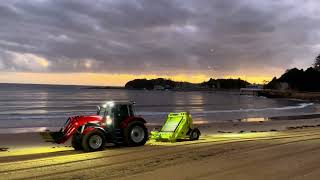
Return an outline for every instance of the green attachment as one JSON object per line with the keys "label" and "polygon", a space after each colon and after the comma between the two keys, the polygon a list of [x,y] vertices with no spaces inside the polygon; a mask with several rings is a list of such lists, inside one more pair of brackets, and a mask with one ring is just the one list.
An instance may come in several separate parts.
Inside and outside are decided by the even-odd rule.
{"label": "green attachment", "polygon": [[152,131],[151,134],[151,139],[153,139],[157,141],[165,141],[176,142],[178,138],[179,139],[183,139],[191,137],[190,136],[190,132],[192,131],[193,127],[193,122],[190,113],[186,112],[182,112],[178,113],[170,113],[166,121],[160,130],[161,131]]}

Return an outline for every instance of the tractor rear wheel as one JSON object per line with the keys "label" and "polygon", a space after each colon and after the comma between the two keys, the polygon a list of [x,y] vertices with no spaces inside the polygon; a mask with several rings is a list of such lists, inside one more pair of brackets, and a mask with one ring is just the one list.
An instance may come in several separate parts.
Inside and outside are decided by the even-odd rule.
{"label": "tractor rear wheel", "polygon": [[99,130],[95,129],[96,130],[93,130],[87,134],[84,135],[82,139],[82,146],[85,152],[87,152],[100,151],[104,149],[106,141],[105,138],[105,134]]}
{"label": "tractor rear wheel", "polygon": [[124,129],[124,141],[125,145],[130,146],[141,146],[145,144],[148,139],[148,131],[144,124],[144,123],[137,121],[139,122],[133,122],[129,123],[128,127]]}
{"label": "tractor rear wheel", "polygon": [[196,140],[198,140],[200,136],[200,134],[201,134],[199,129],[198,128],[194,128],[191,132],[190,135],[190,139],[191,141]]}
{"label": "tractor rear wheel", "polygon": [[82,150],[83,149],[81,140],[81,136],[78,134],[76,134],[72,136],[72,142],[71,140],[72,147],[76,150]]}

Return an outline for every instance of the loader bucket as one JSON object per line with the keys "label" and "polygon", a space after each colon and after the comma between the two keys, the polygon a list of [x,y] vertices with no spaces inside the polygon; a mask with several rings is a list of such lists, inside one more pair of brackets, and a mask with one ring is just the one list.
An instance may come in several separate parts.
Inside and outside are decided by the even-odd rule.
{"label": "loader bucket", "polygon": [[[51,131],[41,132],[40,134],[45,141],[54,143],[61,144],[67,141],[73,134],[77,132],[77,128],[78,128],[79,124],[76,122],[75,121],[77,120],[77,116],[76,118],[68,118],[63,127],[57,132],[49,132]],[[77,125],[78,125],[78,126],[74,126]]]}
{"label": "loader bucket", "polygon": [[60,144],[64,138],[64,134],[61,130],[57,132],[49,132],[51,131],[41,132],[40,134],[42,137],[46,142],[50,142]]}
{"label": "loader bucket", "polygon": [[160,130],[161,131],[152,131],[151,134],[151,139],[153,139],[157,141],[167,141],[174,142],[178,139],[183,139],[189,137],[188,134],[192,128],[192,118],[190,114],[186,112],[183,112],[179,113],[170,113],[166,121]]}

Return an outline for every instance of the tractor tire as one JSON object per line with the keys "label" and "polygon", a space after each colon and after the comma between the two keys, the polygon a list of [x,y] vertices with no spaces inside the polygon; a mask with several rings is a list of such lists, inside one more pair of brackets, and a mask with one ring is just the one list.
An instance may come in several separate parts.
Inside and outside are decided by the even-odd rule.
{"label": "tractor tire", "polygon": [[81,136],[78,134],[76,134],[72,136],[72,142],[71,140],[72,147],[76,150],[83,150],[81,139]]}
{"label": "tractor tire", "polygon": [[190,135],[190,139],[191,141],[196,140],[198,140],[201,134],[199,129],[198,128],[194,128],[191,132]]}
{"label": "tractor tire", "polygon": [[131,122],[124,130],[124,144],[127,146],[132,146],[130,147],[137,146],[142,146],[147,142],[148,138],[148,131],[146,127],[142,122],[137,121],[135,122]]}
{"label": "tractor tire", "polygon": [[96,129],[94,130],[93,130],[87,134],[85,134],[82,138],[82,145],[83,149],[85,152],[89,152],[100,151],[104,149],[106,141],[105,136],[105,134],[101,131]]}

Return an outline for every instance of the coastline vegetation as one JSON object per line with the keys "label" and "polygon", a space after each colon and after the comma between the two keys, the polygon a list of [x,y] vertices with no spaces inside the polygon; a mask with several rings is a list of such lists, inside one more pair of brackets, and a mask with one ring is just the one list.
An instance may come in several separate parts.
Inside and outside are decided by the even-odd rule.
{"label": "coastline vegetation", "polygon": [[305,70],[301,69],[293,68],[294,69],[289,69],[279,78],[274,77],[272,81],[265,85],[264,89],[283,90],[297,91],[304,92],[320,92],[320,55],[318,55],[315,59],[314,65]]}
{"label": "coastline vegetation", "polygon": [[128,82],[125,86],[126,89],[136,89],[157,90],[203,90],[222,89],[238,89],[243,88],[250,84],[250,83],[241,79],[211,79],[205,82],[199,83],[181,82],[177,82],[169,79],[159,78],[157,79],[153,79],[149,80],[145,79],[136,79]]}

